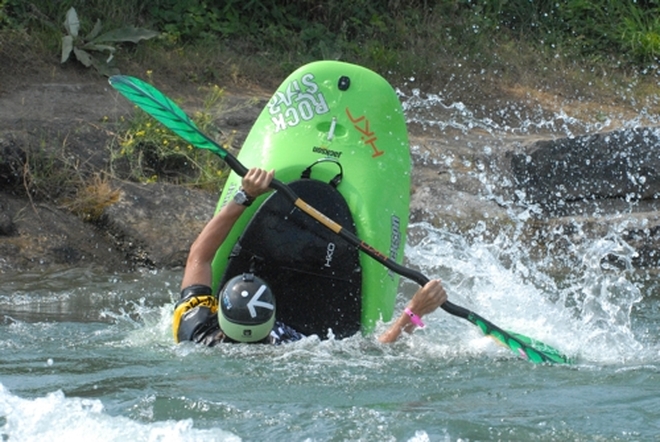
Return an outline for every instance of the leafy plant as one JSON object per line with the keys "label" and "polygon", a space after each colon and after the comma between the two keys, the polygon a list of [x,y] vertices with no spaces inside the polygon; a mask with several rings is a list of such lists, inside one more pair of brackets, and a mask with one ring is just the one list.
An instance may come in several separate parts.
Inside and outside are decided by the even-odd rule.
{"label": "leafy plant", "polygon": [[10,28],[17,27],[17,24],[15,10],[19,8],[20,4],[15,0],[0,0],[0,29],[6,27]]}
{"label": "leafy plant", "polygon": [[[182,139],[137,107],[134,114],[127,124],[127,129],[118,137],[119,149],[114,149],[112,155],[116,174],[125,174],[130,178],[145,183],[163,180],[180,184],[191,184],[200,188],[216,190],[223,185],[229,170],[224,162],[211,153],[187,144]],[[225,148],[229,148],[236,133],[222,134],[214,127],[211,109],[222,102],[224,90],[215,85],[209,90],[202,109],[193,113],[192,119],[203,132],[217,135]],[[146,75],[151,76],[150,70]]]}
{"label": "leafy plant", "polygon": [[[136,44],[142,40],[150,39],[159,35],[156,31],[130,26],[116,29],[103,33],[101,21],[97,20],[91,32],[84,37],[80,37],[80,21],[76,11],[73,7],[68,10],[64,23],[68,35],[62,36],[62,50],[61,63],[65,63],[73,53],[78,61],[87,67],[95,67],[99,73],[109,76],[119,72],[111,63],[117,48],[109,43],[131,42]],[[100,57],[106,52],[107,57]]]}

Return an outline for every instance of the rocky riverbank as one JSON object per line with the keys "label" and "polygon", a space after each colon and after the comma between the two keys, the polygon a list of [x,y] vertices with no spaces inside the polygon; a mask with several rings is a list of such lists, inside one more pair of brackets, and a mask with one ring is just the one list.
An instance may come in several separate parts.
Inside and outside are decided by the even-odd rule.
{"label": "rocky riverbank", "polygon": [[[414,165],[411,221],[423,221],[459,232],[468,232],[481,220],[492,233],[515,222],[525,222],[526,236],[538,241],[538,232],[560,232],[578,242],[581,236],[605,235],[616,222],[627,242],[637,250],[635,265],[648,268],[660,267],[660,170],[660,135],[654,129],[634,129],[563,139],[552,136],[496,137],[487,131],[424,127],[411,122],[410,133]],[[111,272],[133,270],[139,267],[166,268],[183,266],[189,245],[214,210],[218,194],[164,183],[142,184],[111,178],[110,185],[119,192],[119,201],[107,207],[100,222],[87,223],[62,206],[35,196],[25,196],[24,169],[27,157],[47,150],[68,157],[81,173],[107,170],[110,153],[106,146],[116,135],[112,124],[107,123],[131,112],[131,105],[110,88],[105,79],[58,72],[48,79],[14,82],[0,92],[0,272],[79,266],[99,266]],[[216,115],[218,126],[238,131],[237,141],[244,137],[272,91],[238,89],[225,91],[229,110]],[[175,94],[185,98],[184,106],[196,107],[199,96],[179,88]]]}

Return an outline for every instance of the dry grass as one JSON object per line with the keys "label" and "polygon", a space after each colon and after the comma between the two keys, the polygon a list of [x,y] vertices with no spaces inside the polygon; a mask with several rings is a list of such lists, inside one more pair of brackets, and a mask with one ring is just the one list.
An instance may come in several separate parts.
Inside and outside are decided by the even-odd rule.
{"label": "dry grass", "polygon": [[121,191],[113,188],[106,174],[96,173],[89,181],[81,183],[74,197],[65,200],[61,207],[75,214],[84,221],[89,222],[95,222],[100,220],[106,208],[118,202],[122,196]]}

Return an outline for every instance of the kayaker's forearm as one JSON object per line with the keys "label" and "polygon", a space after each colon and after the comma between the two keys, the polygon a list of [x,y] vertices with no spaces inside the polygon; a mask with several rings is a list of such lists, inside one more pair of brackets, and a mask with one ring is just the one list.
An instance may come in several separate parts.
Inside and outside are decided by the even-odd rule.
{"label": "kayaker's forearm", "polygon": [[239,205],[231,200],[205,227],[192,245],[187,259],[186,266],[182,282],[182,288],[195,284],[211,285],[212,274],[211,263],[219,247],[223,243],[232,227],[240,216],[244,211],[245,207]]}
{"label": "kayaker's forearm", "polygon": [[403,312],[397,319],[390,327],[390,328],[378,337],[379,341],[383,343],[390,343],[395,341],[398,339],[402,332],[410,333],[414,330],[415,326],[411,321],[409,316]]}
{"label": "kayaker's forearm", "polygon": [[417,291],[405,309],[390,328],[379,337],[379,342],[388,343],[396,341],[403,332],[411,333],[418,326],[423,326],[421,317],[436,310],[439,306],[448,299],[440,280],[431,280]]}

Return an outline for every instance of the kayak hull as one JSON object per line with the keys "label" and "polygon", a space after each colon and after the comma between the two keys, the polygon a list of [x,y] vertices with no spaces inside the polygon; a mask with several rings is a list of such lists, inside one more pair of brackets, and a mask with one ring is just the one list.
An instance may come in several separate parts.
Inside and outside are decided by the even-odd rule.
{"label": "kayak hull", "polygon": [[[328,183],[334,179],[342,181],[335,186],[346,202],[353,217],[357,237],[377,250],[399,263],[403,260],[406,230],[409,216],[411,167],[408,136],[403,111],[395,91],[380,75],[360,66],[336,61],[319,61],[303,66],[291,74],[276,91],[256,121],[236,158],[247,167],[258,167],[275,171],[276,178],[285,184],[300,179],[303,171],[313,165],[310,178]],[[368,334],[377,322],[391,320],[399,282],[399,276],[364,253],[360,253],[361,279],[361,329]],[[245,211],[218,252],[213,264],[215,290],[217,290],[226,268],[231,251],[253,216],[266,199],[265,194]],[[240,187],[241,177],[231,172],[218,203],[217,210],[229,202]]]}

